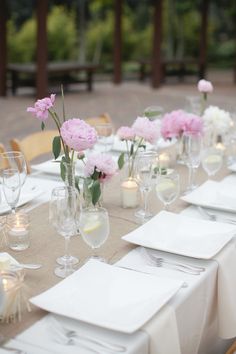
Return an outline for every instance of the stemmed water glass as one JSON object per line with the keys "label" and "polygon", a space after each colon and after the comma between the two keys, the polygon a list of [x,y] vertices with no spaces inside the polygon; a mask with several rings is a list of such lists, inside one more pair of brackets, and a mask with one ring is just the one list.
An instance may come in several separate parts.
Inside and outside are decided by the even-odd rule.
{"label": "stemmed water glass", "polygon": [[10,207],[13,214],[15,214],[16,210],[17,202],[18,204],[20,194],[21,186],[19,171],[17,169],[9,168],[8,169],[4,169],[2,172],[2,179],[3,191],[6,201]]}
{"label": "stemmed water glass", "polygon": [[189,178],[187,190],[187,193],[190,192],[196,188],[197,186],[195,182],[195,175],[201,161],[202,141],[202,135],[199,133],[195,133],[197,134],[192,134],[186,135],[186,165],[188,166],[189,172]]}
{"label": "stemmed water glass", "polygon": [[99,150],[101,152],[107,152],[111,150],[113,146],[114,142],[113,125],[110,123],[106,123],[102,124],[98,124],[93,127],[96,129],[98,135],[98,139],[96,145],[95,144],[95,149]]}
{"label": "stemmed water glass", "polygon": [[208,180],[210,177],[210,176],[214,176],[220,169],[222,167],[223,161],[223,152],[220,150],[216,148],[212,147],[205,149],[202,154],[202,166],[208,176]]}
{"label": "stemmed water glass", "polygon": [[84,241],[92,248],[94,254],[89,258],[105,262],[104,259],[96,254],[96,251],[104,244],[108,237],[110,232],[109,218],[107,210],[101,207],[88,207],[82,209],[80,213],[80,232]]}
{"label": "stemmed water glass", "polygon": [[62,266],[55,268],[55,274],[60,277],[64,278],[74,272],[73,265],[78,263],[78,259],[70,255],[68,249],[71,236],[75,236],[77,233],[77,223],[78,201],[78,194],[76,190],[72,187],[68,187],[58,187],[53,189],[51,197],[49,215],[49,219],[56,230],[59,234],[65,238],[65,255],[57,259],[57,263],[58,263]]}
{"label": "stemmed water glass", "polygon": [[8,151],[10,152],[5,152],[0,154],[0,170],[2,171],[5,169],[14,169],[18,170],[20,179],[20,183],[22,187],[23,186],[25,182],[27,175],[27,169],[26,162],[24,156],[21,152],[17,151]]}
{"label": "stemmed water glass", "polygon": [[169,205],[173,203],[177,198],[179,194],[180,188],[179,174],[175,171],[171,171],[171,172],[167,171],[167,173],[158,175],[156,183],[156,190],[157,196],[164,205],[164,210],[168,210]]}
{"label": "stemmed water glass", "polygon": [[143,151],[145,152],[140,152],[137,156],[135,164],[135,173],[137,182],[139,186],[144,204],[144,208],[135,212],[135,216],[143,223],[150,219],[153,215],[148,209],[148,197],[150,192],[155,184],[157,170],[158,162],[158,154],[154,151]]}

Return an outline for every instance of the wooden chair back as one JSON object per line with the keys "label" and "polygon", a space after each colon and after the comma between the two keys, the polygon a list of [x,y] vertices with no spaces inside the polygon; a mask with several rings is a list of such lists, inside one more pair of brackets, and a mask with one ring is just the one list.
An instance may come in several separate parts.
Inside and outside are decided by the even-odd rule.
{"label": "wooden chair back", "polygon": [[[0,159],[0,170],[4,169],[9,168],[9,165],[7,160],[5,159]],[[6,151],[4,145],[0,143],[0,153],[4,153]]]}
{"label": "wooden chair back", "polygon": [[225,354],[235,354],[236,352],[236,341],[234,341],[230,348],[229,348]]}
{"label": "wooden chair back", "polygon": [[94,117],[86,118],[85,121],[92,126],[100,125],[110,123],[112,124],[112,121],[110,115],[108,113],[104,113],[97,117]]}
{"label": "wooden chair back", "polygon": [[52,142],[54,137],[58,135],[58,131],[56,130],[45,130],[47,131],[43,131],[31,134],[27,136],[21,140],[16,139],[12,139],[10,142],[11,147],[13,151],[20,151],[24,154],[27,166],[27,174],[31,173],[31,171],[30,162],[37,157],[48,153],[52,151]]}

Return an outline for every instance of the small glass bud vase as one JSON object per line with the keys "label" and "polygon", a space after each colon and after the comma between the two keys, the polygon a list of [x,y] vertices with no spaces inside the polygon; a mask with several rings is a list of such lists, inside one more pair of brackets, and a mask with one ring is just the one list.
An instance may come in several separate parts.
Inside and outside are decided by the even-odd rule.
{"label": "small glass bud vase", "polygon": [[22,211],[17,213],[8,215],[7,218],[7,225],[8,233],[7,231],[8,240],[8,244],[9,248],[15,251],[22,251],[28,248],[30,243],[29,230],[29,218],[28,214],[27,214]]}
{"label": "small glass bud vase", "polygon": [[121,206],[124,208],[134,208],[138,206],[139,204],[139,190],[138,185],[136,181],[133,177],[129,177],[127,178],[121,182]]}

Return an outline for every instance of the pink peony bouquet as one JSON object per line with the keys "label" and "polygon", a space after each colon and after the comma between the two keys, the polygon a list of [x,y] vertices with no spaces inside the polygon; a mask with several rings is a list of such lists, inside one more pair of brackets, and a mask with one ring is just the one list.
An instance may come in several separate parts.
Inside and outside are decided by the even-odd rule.
{"label": "pink peony bouquet", "polygon": [[[61,169],[61,176],[64,181],[65,179],[65,163],[67,166],[67,174],[73,174],[73,163],[75,159],[75,152],[78,159],[84,162],[84,176],[77,176],[76,181],[76,186],[79,191],[79,180],[83,178],[83,191],[94,205],[98,202],[101,194],[101,184],[110,179],[116,172],[118,167],[110,155],[104,154],[92,153],[86,160],[84,150],[92,148],[95,144],[97,140],[97,134],[96,130],[84,121],[78,118],[74,118],[66,120],[65,115],[63,90],[62,92],[63,102],[63,119],[62,123],[54,108],[55,98],[55,94],[37,101],[36,102],[33,107],[28,107],[26,111],[33,114],[37,119],[41,121],[41,125],[42,131],[45,127],[45,123],[50,116],[55,123],[58,130],[58,136],[54,137],[52,148],[55,160],[59,157],[62,150],[63,152],[60,163]],[[67,176],[67,183],[72,186],[74,185],[75,178]]]}
{"label": "pink peony bouquet", "polygon": [[[120,139],[121,140],[126,142],[126,151],[128,166],[128,177],[132,177],[134,169],[134,163],[138,150],[141,148],[146,149],[146,143],[155,144],[159,136],[159,129],[157,124],[155,121],[151,121],[146,117],[137,117],[132,126],[131,127],[123,126],[118,129],[117,134]],[[126,153],[122,153],[119,158],[118,162],[119,168],[122,168],[124,164],[125,154]]]}
{"label": "pink peony bouquet", "polygon": [[175,110],[173,111],[165,114],[162,120],[161,127],[161,134],[164,139],[178,138],[182,136],[184,134],[190,134],[194,135],[200,133],[202,133],[203,129],[203,122],[201,118],[200,117],[193,114],[187,113],[185,111],[181,110]]}

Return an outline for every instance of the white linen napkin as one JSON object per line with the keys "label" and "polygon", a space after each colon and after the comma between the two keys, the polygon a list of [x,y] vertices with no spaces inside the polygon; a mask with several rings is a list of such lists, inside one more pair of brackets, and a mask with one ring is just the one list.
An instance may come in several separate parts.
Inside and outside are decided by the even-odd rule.
{"label": "white linen napkin", "polygon": [[226,245],[222,251],[217,255],[213,258],[218,262],[218,282],[217,286],[218,290],[217,303],[218,316],[219,322],[218,321],[219,335],[222,338],[232,338],[236,336],[236,275],[236,239],[234,238],[230,243]]}
{"label": "white linen napkin", "polygon": [[158,316],[156,316],[146,324],[142,329],[149,335],[150,341],[149,354],[181,354],[181,350],[180,347],[178,330],[175,313],[172,307],[171,308],[167,303],[161,311],[159,311]]}

